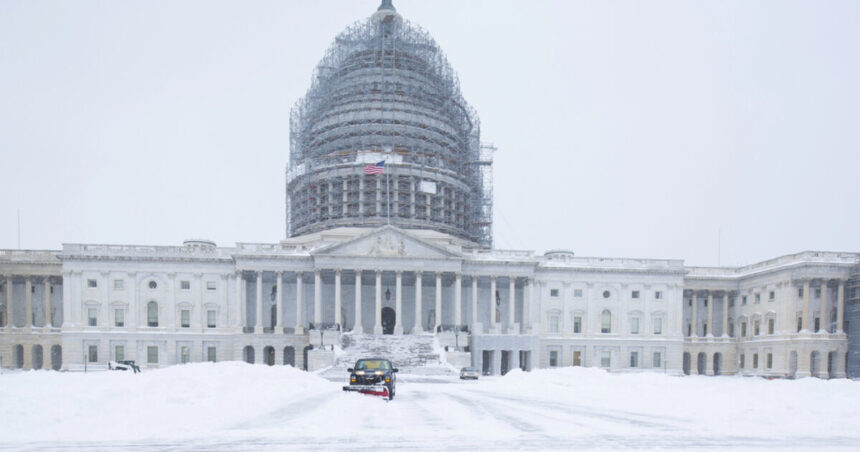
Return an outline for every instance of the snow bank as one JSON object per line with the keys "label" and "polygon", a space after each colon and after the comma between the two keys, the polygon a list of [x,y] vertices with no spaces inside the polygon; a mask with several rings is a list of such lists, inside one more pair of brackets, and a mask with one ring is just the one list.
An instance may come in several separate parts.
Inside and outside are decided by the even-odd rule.
{"label": "snow bank", "polygon": [[339,385],[288,366],[255,366],[238,362],[188,364],[135,374],[127,372],[62,373],[47,371],[7,373],[0,376],[0,435],[5,441],[62,440],[137,440],[184,437],[235,426],[310,394],[327,393],[339,390]]}

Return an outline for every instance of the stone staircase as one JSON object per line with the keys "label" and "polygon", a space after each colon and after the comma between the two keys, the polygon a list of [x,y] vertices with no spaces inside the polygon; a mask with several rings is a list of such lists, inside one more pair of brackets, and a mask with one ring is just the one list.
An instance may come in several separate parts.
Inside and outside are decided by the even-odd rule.
{"label": "stone staircase", "polygon": [[341,335],[341,344],[342,352],[336,358],[333,367],[324,374],[337,375],[345,375],[345,369],[353,366],[356,360],[363,358],[382,358],[389,359],[402,373],[428,375],[447,375],[455,372],[441,361],[435,336],[431,334],[407,335],[378,335],[345,333]]}

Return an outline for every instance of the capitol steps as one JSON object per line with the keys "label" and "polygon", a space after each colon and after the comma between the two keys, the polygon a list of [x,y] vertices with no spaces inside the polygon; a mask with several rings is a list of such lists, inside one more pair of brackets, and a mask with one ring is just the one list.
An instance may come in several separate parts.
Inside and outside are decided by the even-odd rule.
{"label": "capitol steps", "polygon": [[332,368],[323,373],[327,375],[336,376],[345,374],[345,369],[352,367],[358,359],[367,358],[382,358],[390,360],[394,367],[398,368],[401,373],[428,375],[450,375],[455,373],[452,369],[442,362],[440,358],[440,348],[436,342],[436,337],[431,334],[407,335],[379,335],[346,333],[341,336],[342,353],[338,354]]}

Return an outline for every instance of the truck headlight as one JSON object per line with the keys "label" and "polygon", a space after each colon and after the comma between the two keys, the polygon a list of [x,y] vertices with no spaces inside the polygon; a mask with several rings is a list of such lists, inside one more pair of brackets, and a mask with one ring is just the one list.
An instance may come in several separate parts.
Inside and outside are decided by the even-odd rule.
{"label": "truck headlight", "polygon": [[355,374],[358,375],[365,375],[365,371],[356,371]]}

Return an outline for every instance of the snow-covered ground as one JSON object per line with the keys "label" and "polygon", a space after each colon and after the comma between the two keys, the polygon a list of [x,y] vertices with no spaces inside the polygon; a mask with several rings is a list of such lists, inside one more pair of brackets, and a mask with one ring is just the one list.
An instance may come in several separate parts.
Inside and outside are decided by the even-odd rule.
{"label": "snow-covered ground", "polygon": [[608,374],[598,369],[574,368],[535,371],[460,383],[456,378],[400,375],[394,401],[340,391],[344,381],[332,381],[287,367],[254,366],[241,363],[200,363],[135,374],[119,372],[83,373],[31,372],[6,372],[0,375],[0,449],[247,450],[267,449],[420,450],[603,449],[613,448],[676,449],[854,449],[860,448],[860,382],[806,379],[791,381],[735,377],[671,377],[658,374]]}

